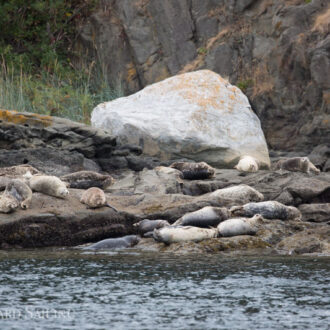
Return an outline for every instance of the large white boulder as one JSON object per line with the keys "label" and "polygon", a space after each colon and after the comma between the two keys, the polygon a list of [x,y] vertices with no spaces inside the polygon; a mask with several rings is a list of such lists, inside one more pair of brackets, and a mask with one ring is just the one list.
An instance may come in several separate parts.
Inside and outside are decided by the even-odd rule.
{"label": "large white boulder", "polygon": [[240,89],[234,86],[217,74],[207,69],[175,76],[149,86],[135,94],[98,105],[92,112],[91,121],[93,126],[107,130],[117,137],[120,143],[136,144],[142,147],[145,154],[157,157],[164,160],[169,159],[187,158],[197,161],[204,161],[216,167],[232,167],[237,164],[239,157],[245,155],[253,156],[265,166],[269,166],[270,162],[266,143],[259,119],[252,110],[247,98]]}

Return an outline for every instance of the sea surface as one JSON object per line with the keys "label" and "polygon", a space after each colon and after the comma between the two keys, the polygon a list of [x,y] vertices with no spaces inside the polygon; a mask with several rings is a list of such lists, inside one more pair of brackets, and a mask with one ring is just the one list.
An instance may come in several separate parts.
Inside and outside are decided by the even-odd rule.
{"label": "sea surface", "polygon": [[32,250],[0,251],[0,329],[162,329],[330,329],[330,257],[253,257],[249,256],[231,257],[218,254],[210,255],[174,255],[166,253],[153,253],[130,250],[98,253],[64,249]]}

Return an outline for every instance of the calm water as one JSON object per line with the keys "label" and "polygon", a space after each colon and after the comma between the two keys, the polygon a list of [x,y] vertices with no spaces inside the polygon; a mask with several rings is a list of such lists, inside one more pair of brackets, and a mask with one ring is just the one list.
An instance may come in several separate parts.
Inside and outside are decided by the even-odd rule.
{"label": "calm water", "polygon": [[83,253],[79,251],[59,250],[24,251],[11,252],[0,251],[1,282],[0,289],[0,329],[260,329],[329,329],[330,319],[330,258],[239,257],[231,258],[218,255],[176,256],[165,254],[130,251],[105,253]]}

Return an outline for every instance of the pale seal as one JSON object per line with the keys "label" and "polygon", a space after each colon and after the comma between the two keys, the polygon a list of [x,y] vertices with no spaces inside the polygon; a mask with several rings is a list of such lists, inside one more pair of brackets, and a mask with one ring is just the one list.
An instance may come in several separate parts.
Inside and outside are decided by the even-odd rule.
{"label": "pale seal", "polygon": [[114,179],[109,175],[104,175],[96,172],[90,171],[78,171],[80,172],[76,172],[62,176],[60,179],[63,181],[68,183],[69,187],[70,188],[83,189],[87,189],[93,187],[95,187],[105,189],[112,185],[114,183]]}
{"label": "pale seal", "polygon": [[252,218],[232,218],[220,223],[217,228],[218,230],[219,236],[226,237],[242,235],[255,235],[258,231],[259,227],[261,226],[264,221],[261,215],[257,214]]}
{"label": "pale seal", "polygon": [[241,172],[257,172],[259,169],[259,162],[254,157],[250,156],[242,156],[239,161],[237,165],[234,168]]}
{"label": "pale seal", "polygon": [[264,200],[264,196],[259,192],[255,189],[247,185],[242,184],[242,185],[233,186],[217,190],[209,194],[210,198],[216,199],[219,203],[224,204],[229,203],[236,202],[240,204],[244,204],[250,202],[258,202]]}
{"label": "pale seal", "polygon": [[283,220],[296,219],[301,219],[301,212],[296,208],[292,206],[287,206],[283,204],[276,201],[265,201],[263,202],[253,203],[249,203],[242,206],[235,206],[230,209],[231,214],[234,216],[242,216],[251,217],[258,213],[267,219],[279,219]]}
{"label": "pale seal", "polygon": [[217,229],[215,228],[208,229],[190,226],[168,226],[170,227],[165,227],[158,229],[153,230],[153,236],[156,241],[161,242],[168,244],[188,241],[199,242],[205,239],[217,237],[218,233]]}
{"label": "pale seal", "polygon": [[41,175],[37,175],[30,177],[26,174],[25,178],[32,191],[35,191],[43,193],[48,195],[57,197],[61,198],[65,198],[68,196],[69,192],[66,186],[66,184],[57,177],[53,176]]}
{"label": "pale seal", "polygon": [[85,247],[82,248],[85,250],[89,250],[89,249],[93,250],[108,249],[129,248],[135,245],[139,242],[141,238],[139,236],[135,235],[128,235],[123,237],[117,238],[112,238],[106,239]]}
{"label": "pale seal", "polygon": [[194,226],[204,228],[215,227],[221,222],[229,218],[231,213],[225,208],[207,206],[199,210],[192,212],[186,214],[177,220],[173,225],[188,226]]}
{"label": "pale seal", "polygon": [[169,222],[165,220],[153,220],[145,219],[143,220],[138,222],[133,225],[135,227],[136,227],[139,233],[140,234],[144,237],[147,232],[151,232],[155,229],[157,229],[161,228],[165,226],[170,226]]}
{"label": "pale seal", "polygon": [[320,170],[314,166],[314,164],[310,161],[308,157],[295,157],[293,158],[285,159],[281,159],[274,165],[274,169],[277,170],[297,171],[306,173],[310,174],[311,172],[316,174],[320,174]]}
{"label": "pale seal", "polygon": [[170,165],[171,168],[175,168],[183,173],[183,178],[192,180],[205,179],[212,178],[210,177],[214,176],[215,170],[211,166],[204,162],[195,163],[183,162],[175,162]]}
{"label": "pale seal", "polygon": [[19,201],[12,195],[6,191],[0,196],[0,213],[10,213],[12,212],[19,207]]}
{"label": "pale seal", "polygon": [[118,212],[116,209],[109,204],[107,202],[105,194],[103,190],[99,188],[95,187],[92,187],[83,192],[83,193],[81,197],[80,202],[87,205],[88,208],[99,208],[105,206],[109,207],[113,209],[117,212]]}

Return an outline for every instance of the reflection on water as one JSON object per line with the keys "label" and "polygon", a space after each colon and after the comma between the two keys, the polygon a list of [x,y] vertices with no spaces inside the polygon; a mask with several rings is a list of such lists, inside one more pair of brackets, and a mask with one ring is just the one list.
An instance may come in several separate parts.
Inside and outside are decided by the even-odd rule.
{"label": "reflection on water", "polygon": [[26,250],[22,251],[0,251],[1,283],[0,329],[151,329],[327,329],[330,322],[330,291],[329,284],[330,258],[246,257],[231,258],[218,255],[175,256],[170,254],[150,253],[134,251],[99,253],[82,252],[74,250]]}

